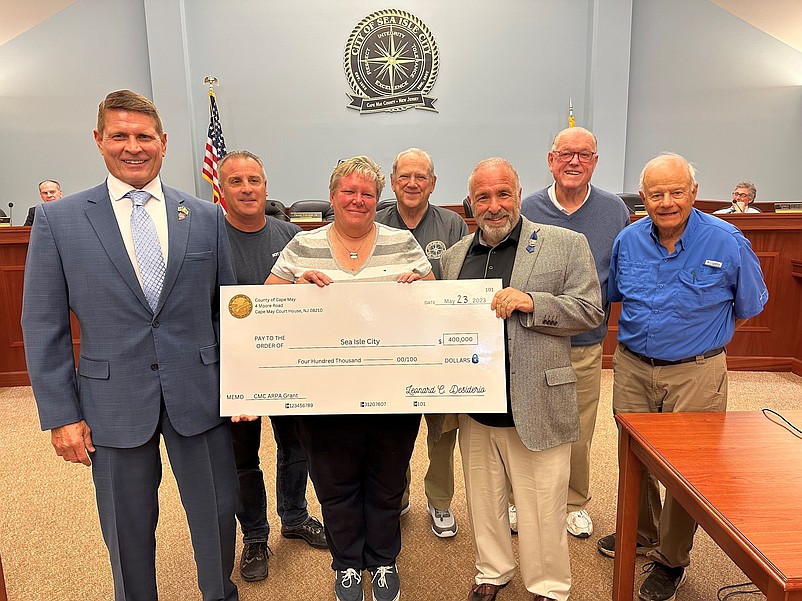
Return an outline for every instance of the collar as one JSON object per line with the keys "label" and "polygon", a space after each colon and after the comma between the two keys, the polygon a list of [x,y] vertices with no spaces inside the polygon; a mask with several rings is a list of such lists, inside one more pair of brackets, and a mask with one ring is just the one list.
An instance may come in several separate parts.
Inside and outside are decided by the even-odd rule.
{"label": "collar", "polygon": [[[110,197],[113,201],[117,201],[124,197],[129,191],[138,189],[122,181],[109,173],[107,180],[107,185]],[[160,201],[164,201],[164,195],[159,175],[141,189],[151,194],[152,197]]]}
{"label": "collar", "polygon": [[[556,194],[556,182],[553,182],[551,186],[547,190],[549,198],[556,208],[561,212],[565,214],[570,214],[566,208],[561,205],[557,199]],[[590,183],[588,183],[588,188],[587,193],[585,197],[582,202],[576,210],[582,207],[588,199],[590,195],[592,187]]]}
{"label": "collar", "polygon": [[421,226],[428,217],[432,209],[431,203],[427,201],[427,207],[417,224],[414,228],[410,228],[405,222],[401,214],[398,201],[394,207],[396,214],[398,222],[402,228],[411,231],[409,232],[414,232],[417,228]]}
{"label": "collar", "polygon": [[481,229],[477,228],[476,232],[469,248],[468,253],[472,253],[481,250],[484,252],[491,249],[500,247],[506,244],[512,244],[517,246],[519,240],[523,221],[520,217],[517,224],[503,240],[494,247],[492,247],[485,242],[482,235]]}
{"label": "collar", "polygon": [[[686,226],[675,245],[675,253],[677,248],[682,248],[683,250],[689,245],[700,222],[699,212],[698,209],[692,207]],[[653,240],[659,245],[659,234],[656,225],[652,221],[650,228],[650,234]]]}

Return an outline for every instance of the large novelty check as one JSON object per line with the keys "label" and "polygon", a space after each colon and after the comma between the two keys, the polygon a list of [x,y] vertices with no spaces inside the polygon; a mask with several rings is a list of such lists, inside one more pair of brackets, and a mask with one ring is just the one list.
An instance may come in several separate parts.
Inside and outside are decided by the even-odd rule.
{"label": "large novelty check", "polygon": [[323,288],[313,285],[225,286],[221,288],[221,415],[238,415],[497,412],[506,411],[506,384],[503,331],[503,323],[490,308],[492,298],[501,285],[501,280],[461,280],[400,283],[354,283],[336,282]]}

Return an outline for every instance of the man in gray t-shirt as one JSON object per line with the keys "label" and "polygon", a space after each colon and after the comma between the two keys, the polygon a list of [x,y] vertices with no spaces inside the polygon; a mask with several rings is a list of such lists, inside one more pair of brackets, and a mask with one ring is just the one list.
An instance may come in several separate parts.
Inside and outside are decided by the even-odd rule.
{"label": "man in gray t-shirt", "polygon": [[[266,217],[267,182],[262,161],[249,151],[233,151],[224,156],[218,165],[222,199],[227,203],[226,225],[238,284],[245,285],[263,284],[284,247],[300,229],[297,225]],[[255,421],[232,423],[231,430],[240,491],[236,514],[243,533],[243,549],[240,565],[240,574],[245,581],[263,580],[268,574],[269,549],[267,545],[269,529],[264,479],[259,463],[259,452],[261,433],[261,418]],[[281,520],[281,535],[286,538],[298,538],[317,548],[327,548],[322,524],[307,512],[306,489],[308,474],[307,457],[297,433],[297,419],[292,416],[275,416],[270,419],[277,447],[276,475],[277,511]]]}
{"label": "man in gray t-shirt", "polygon": [[[397,200],[396,204],[378,212],[374,220],[385,225],[410,231],[423,249],[432,266],[436,278],[440,279],[440,257],[442,253],[468,233],[467,225],[460,215],[450,210],[429,203],[429,198],[435,188],[436,180],[433,162],[429,154],[419,148],[410,148],[398,154],[393,164],[391,175],[391,185]],[[457,526],[450,508],[451,501],[454,493],[454,465],[453,456],[456,439],[456,430],[444,432],[437,442],[431,435],[427,437],[429,467],[424,481],[427,505],[434,534],[442,538],[451,537],[457,534]],[[407,487],[402,500],[402,516],[409,508],[409,482],[412,474],[407,470]],[[427,424],[430,416],[426,414]]]}

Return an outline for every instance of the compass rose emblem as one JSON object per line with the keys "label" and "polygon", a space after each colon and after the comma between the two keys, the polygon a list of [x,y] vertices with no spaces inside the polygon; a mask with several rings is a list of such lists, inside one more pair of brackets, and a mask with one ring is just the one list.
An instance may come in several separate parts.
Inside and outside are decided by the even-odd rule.
{"label": "compass rose emblem", "polygon": [[344,59],[344,70],[354,94],[349,94],[351,101],[348,107],[364,113],[387,111],[402,111],[413,107],[437,112],[433,105],[436,98],[427,95],[435,83],[439,68],[439,53],[433,37],[423,22],[410,13],[394,9],[386,9],[369,14],[353,30],[346,45]]}

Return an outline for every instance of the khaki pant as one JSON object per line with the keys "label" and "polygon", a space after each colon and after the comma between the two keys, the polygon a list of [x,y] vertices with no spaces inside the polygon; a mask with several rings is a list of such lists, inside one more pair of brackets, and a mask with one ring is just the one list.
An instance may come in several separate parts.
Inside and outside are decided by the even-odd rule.
{"label": "khaki pant", "polygon": [[570,443],[534,453],[525,447],[514,427],[488,427],[463,414],[459,418],[459,441],[463,463],[468,511],[474,535],[476,583],[504,584],[512,579],[516,569],[508,518],[507,503],[509,487],[514,487],[518,511],[518,539],[521,575],[526,589],[531,593],[562,601],[568,598],[571,580],[565,513],[570,455]]}
{"label": "khaki pant", "polygon": [[[653,367],[630,354],[619,344],[613,358],[614,375],[613,398],[613,414],[622,413],[714,412],[727,410],[727,381],[726,352],[714,357],[671,366]],[[697,525],[686,511],[667,493],[662,505],[657,480],[644,469],[641,487],[638,521],[638,543],[657,547],[648,556],[670,567],[687,566]]]}
{"label": "khaki pant", "polygon": [[589,489],[590,477],[590,451],[596,423],[599,400],[602,363],[602,344],[571,347],[571,362],[577,377],[576,389],[580,428],[579,439],[571,445],[571,461],[567,508],[568,512],[582,510],[591,498]]}
{"label": "khaki pant", "polygon": [[[457,436],[457,429],[442,432],[439,440],[435,443],[430,421],[430,415],[425,415],[428,430],[427,437],[427,446],[429,465],[424,479],[425,495],[430,505],[436,509],[443,510],[449,509],[454,493],[454,452]],[[411,469],[407,467],[406,480],[407,484],[403,495],[401,508],[409,504],[411,475]]]}

